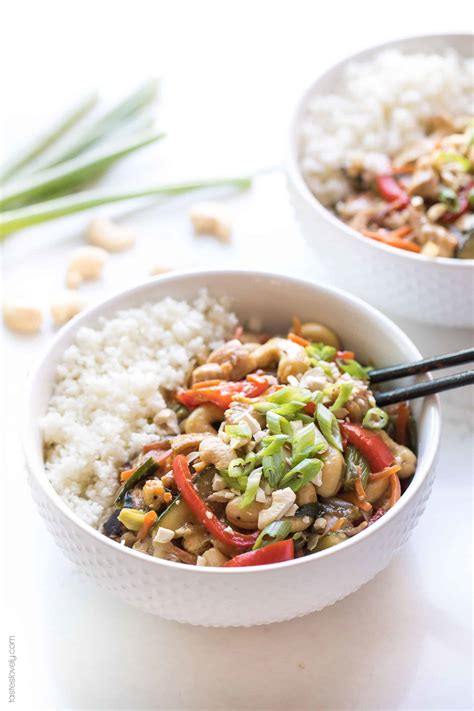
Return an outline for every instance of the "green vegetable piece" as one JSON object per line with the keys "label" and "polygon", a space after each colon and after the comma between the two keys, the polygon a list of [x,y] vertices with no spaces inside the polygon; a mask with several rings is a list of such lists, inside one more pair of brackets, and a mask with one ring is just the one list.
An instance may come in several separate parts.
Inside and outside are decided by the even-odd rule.
{"label": "green vegetable piece", "polygon": [[311,400],[311,392],[307,389],[295,386],[286,386],[267,396],[268,403],[269,402],[281,405],[297,401],[305,404]]}
{"label": "green vegetable piece", "polygon": [[327,442],[340,451],[343,451],[342,443],[342,439],[339,426],[336,418],[332,412],[321,403],[319,403],[317,407],[316,414],[319,427]]}
{"label": "green vegetable piece", "polygon": [[267,426],[271,433],[275,435],[282,434],[292,435],[293,431],[289,422],[286,418],[272,411],[268,411],[266,415],[266,420]]}
{"label": "green vegetable piece", "polygon": [[439,199],[442,203],[446,205],[449,211],[453,212],[457,212],[459,209],[459,201],[457,193],[453,189],[443,186],[440,190],[439,195]]}
{"label": "green vegetable piece", "polygon": [[275,521],[264,528],[258,537],[252,549],[256,550],[269,544],[286,539],[291,530],[291,523],[287,521]]}
{"label": "green vegetable piece", "polygon": [[280,451],[283,446],[290,440],[289,436],[284,434],[279,434],[270,436],[264,438],[262,442],[265,448],[261,452],[262,456],[269,456],[274,454]]}
{"label": "green vegetable piece", "polygon": [[369,481],[370,469],[367,462],[357,449],[352,445],[348,445],[345,454],[345,464],[346,464],[343,481],[343,485],[344,491],[353,491],[356,479],[361,479],[364,489]]}
{"label": "green vegetable piece", "polygon": [[138,531],[143,524],[146,513],[145,511],[129,508],[123,508],[119,514],[118,518],[128,530],[134,531]]}
{"label": "green vegetable piece", "polygon": [[320,537],[314,550],[314,552],[319,552],[325,550],[342,542],[347,540],[347,536],[342,533],[330,533]]}
{"label": "green vegetable piece", "polygon": [[359,380],[368,381],[368,374],[372,368],[371,366],[364,367],[357,361],[353,359],[337,359],[337,364],[340,370],[347,373],[352,377]]}
{"label": "green vegetable piece", "polygon": [[280,488],[289,487],[296,492],[305,485],[316,480],[317,485],[321,484],[320,479],[315,480],[321,472],[322,466],[322,461],[318,459],[305,459],[298,464],[285,474],[280,483]]}
{"label": "green vegetable piece", "polygon": [[285,471],[285,460],[281,451],[281,450],[269,456],[264,456],[262,460],[263,473],[272,488],[278,487],[280,481]]}
{"label": "green vegetable piece", "polygon": [[241,438],[251,438],[251,432],[249,426],[244,423],[233,425],[225,425],[225,432],[232,437]]}
{"label": "green vegetable piece", "polygon": [[120,488],[115,498],[114,503],[116,506],[120,506],[123,501],[126,492],[134,488],[140,481],[153,475],[157,468],[157,464],[153,458],[149,458],[128,478]]}
{"label": "green vegetable piece", "polygon": [[387,426],[389,419],[388,415],[385,411],[378,407],[374,407],[369,409],[365,415],[362,422],[363,427],[375,430],[379,429],[383,429]]}
{"label": "green vegetable piece", "polygon": [[254,501],[260,484],[262,474],[262,470],[263,469],[259,468],[252,471],[249,475],[247,479],[246,487],[245,492],[242,497],[240,504],[239,503],[240,508],[244,508],[250,505]]}
{"label": "green vegetable piece", "polygon": [[353,383],[342,383],[339,389],[338,395],[333,405],[329,408],[331,412],[334,412],[341,408],[345,405],[349,398],[352,392],[353,388]]}
{"label": "green vegetable piece", "polygon": [[325,344],[321,342],[319,343],[312,343],[306,347],[306,351],[309,357],[317,361],[332,361],[337,352],[337,348]]}
{"label": "green vegetable piece", "polygon": [[[152,537],[153,538],[159,526],[175,531],[180,528],[186,523],[197,523],[196,517],[182,497],[179,494],[174,500],[159,516],[153,528]],[[212,482],[215,471],[211,466],[195,477],[194,483],[201,497],[205,498],[212,493]]]}
{"label": "green vegetable piece", "polygon": [[469,172],[471,168],[471,163],[466,157],[461,154],[453,152],[442,152],[437,156],[436,161],[438,165],[442,165],[448,163],[457,163],[461,168],[465,172]]}

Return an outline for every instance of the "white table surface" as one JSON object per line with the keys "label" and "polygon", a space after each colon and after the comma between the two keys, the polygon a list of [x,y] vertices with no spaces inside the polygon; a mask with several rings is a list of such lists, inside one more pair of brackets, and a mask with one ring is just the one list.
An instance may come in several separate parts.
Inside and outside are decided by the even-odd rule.
{"label": "white table surface", "polygon": [[[471,707],[471,642],[472,398],[467,392],[443,395],[444,427],[438,477],[424,516],[407,546],[375,580],[344,601],[305,618],[261,628],[227,630],[186,627],[138,612],[85,580],[55,547],[32,503],[26,481],[19,440],[20,408],[25,375],[55,332],[49,322],[40,337],[19,337],[5,331],[2,336],[2,432],[5,448],[2,504],[4,593],[6,601],[5,634],[17,636],[17,709],[466,709]],[[168,141],[120,166],[106,182],[127,185],[200,175],[244,172],[282,164],[285,130],[292,101],[317,72],[347,52],[406,33],[464,30],[469,6],[464,0],[436,7],[413,3],[403,9],[364,1],[356,3],[274,2],[139,2],[19,2],[7,4],[2,14],[2,134],[4,149],[37,132],[61,108],[96,85],[111,96],[156,73],[165,78],[159,115],[170,134]],[[199,268],[211,266],[255,266],[314,278],[318,276],[295,226],[280,171],[259,178],[253,191],[228,200],[235,226],[233,243],[227,246],[191,234],[183,202],[126,213],[124,220],[137,226],[141,238],[133,251],[111,257],[103,280],[82,289],[91,303],[147,277],[150,264]],[[1,249],[4,294],[25,290],[44,306],[63,285],[65,266],[73,247],[82,243],[86,217],[82,216],[12,236]],[[468,345],[473,334],[400,323],[427,355]]]}

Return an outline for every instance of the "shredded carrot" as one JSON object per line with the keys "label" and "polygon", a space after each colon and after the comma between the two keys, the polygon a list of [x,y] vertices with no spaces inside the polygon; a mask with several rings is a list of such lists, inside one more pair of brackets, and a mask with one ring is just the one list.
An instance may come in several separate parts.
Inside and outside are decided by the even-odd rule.
{"label": "shredded carrot", "polygon": [[399,477],[397,474],[393,474],[390,478],[391,492],[389,502],[389,507],[392,508],[400,498],[401,494],[401,489]]}
{"label": "shredded carrot", "polygon": [[144,453],[147,453],[151,451],[160,450],[166,449],[169,445],[169,441],[166,440],[164,441],[155,442],[144,445],[143,450]]}
{"label": "shredded carrot", "polygon": [[172,496],[171,492],[165,492],[163,496],[163,499],[166,504],[169,504],[172,500],[173,497]]}
{"label": "shredded carrot", "polygon": [[398,168],[393,172],[393,176],[396,177],[400,176],[407,173],[414,173],[417,168],[415,163],[414,163],[410,165],[407,164],[402,166]]}
{"label": "shredded carrot", "polygon": [[340,518],[339,517],[333,525],[332,525],[330,530],[333,532],[335,532],[341,528],[344,524],[346,520],[345,516]]}
{"label": "shredded carrot", "polygon": [[362,501],[361,501],[356,504],[360,509],[366,512],[371,512],[372,510],[372,505],[366,500]]}
{"label": "shredded carrot", "polygon": [[289,340],[301,346],[306,347],[310,345],[309,341],[299,336],[292,332],[291,331],[288,335],[288,340]]}
{"label": "shredded carrot", "polygon": [[302,326],[301,321],[297,316],[293,316],[292,321],[292,332],[298,336],[301,336],[301,330]]}
{"label": "shredded carrot", "polygon": [[123,482],[127,481],[133,474],[136,470],[137,469],[128,469],[130,470],[125,470],[121,472],[120,477],[120,481]]}
{"label": "shredded carrot", "polygon": [[401,467],[398,465],[393,465],[378,472],[370,473],[370,481],[375,481],[386,478],[390,477],[395,474],[399,472]]}
{"label": "shredded carrot", "polygon": [[421,252],[421,247],[414,243],[401,238],[401,235],[406,236],[411,230],[411,228],[406,227],[391,231],[383,233],[372,231],[373,230],[362,229],[361,233],[365,236],[393,247],[417,253]]}
{"label": "shredded carrot", "polygon": [[366,500],[360,501],[355,491],[343,494],[340,498],[358,507],[362,510],[368,512],[372,511],[372,505]]}
{"label": "shredded carrot", "polygon": [[396,440],[398,443],[403,445],[406,444],[407,433],[407,429],[410,413],[408,404],[404,402],[399,404],[397,412],[397,416],[396,420],[395,431]]}
{"label": "shredded carrot", "polygon": [[366,492],[363,485],[362,480],[359,478],[355,480],[354,485],[355,490],[357,497],[360,501],[364,501],[366,498]]}
{"label": "shredded carrot", "polygon": [[211,380],[201,381],[193,384],[191,389],[198,389],[202,388],[211,387],[218,385],[223,381],[218,379],[213,379]]}
{"label": "shredded carrot", "polygon": [[146,537],[154,524],[157,518],[157,513],[154,511],[150,511],[145,514],[143,523],[137,534],[137,541],[143,541]]}

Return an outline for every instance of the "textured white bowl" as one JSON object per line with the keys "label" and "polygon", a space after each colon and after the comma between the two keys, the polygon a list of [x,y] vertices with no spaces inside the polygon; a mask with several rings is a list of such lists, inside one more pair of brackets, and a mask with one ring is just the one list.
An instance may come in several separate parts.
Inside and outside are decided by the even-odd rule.
{"label": "textured white bowl", "polygon": [[302,232],[324,274],[326,282],[348,290],[388,313],[422,322],[443,326],[470,327],[474,324],[474,260],[462,260],[443,258],[435,259],[390,247],[364,237],[344,223],[317,200],[304,181],[298,162],[298,143],[299,129],[309,100],[315,96],[337,92],[337,85],[348,63],[367,59],[384,49],[395,48],[407,53],[422,52],[441,52],[450,48],[467,57],[472,56],[473,35],[463,34],[414,37],[390,42],[350,56],[321,75],[302,96],[295,110],[291,124],[287,160],[287,172],[289,191]]}
{"label": "textured white bowl", "polygon": [[437,397],[427,398],[416,410],[420,438],[418,467],[413,481],[394,509],[366,531],[333,549],[293,561],[260,568],[225,569],[193,567],[160,560],[120,546],[85,524],[71,511],[54,491],[45,474],[39,421],[46,409],[51,392],[57,364],[82,325],[93,326],[99,316],[110,316],[118,310],[168,296],[192,299],[203,285],[215,296],[229,296],[240,319],[258,315],[269,332],[286,331],[293,315],[297,314],[304,320],[322,320],[337,331],[346,347],[354,349],[363,360],[370,357],[380,366],[418,359],[421,354],[397,326],[376,310],[344,292],[281,276],[245,271],[217,271],[162,277],[121,293],[80,315],[60,331],[31,377],[24,416],[23,442],[33,495],[50,531],[61,549],[86,575],[134,606],[169,619],[196,624],[216,626],[263,624],[288,619],[324,608],[354,591],[380,571],[407,539],[424,509],[434,479],[434,467],[440,436],[440,409]]}

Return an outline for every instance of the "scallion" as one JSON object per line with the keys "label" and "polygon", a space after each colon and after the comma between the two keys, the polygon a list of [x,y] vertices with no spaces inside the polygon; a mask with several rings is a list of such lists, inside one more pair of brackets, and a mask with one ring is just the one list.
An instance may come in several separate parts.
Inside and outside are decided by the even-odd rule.
{"label": "scallion", "polygon": [[263,473],[269,484],[273,488],[277,488],[285,471],[285,459],[281,450],[271,455],[263,456],[262,463]]}
{"label": "scallion", "polygon": [[311,345],[307,346],[306,351],[310,358],[317,360],[326,361],[332,361],[337,351],[335,347],[327,345],[323,343],[311,343]]}
{"label": "scallion", "polygon": [[339,388],[339,392],[335,401],[331,407],[329,408],[331,412],[335,412],[344,406],[348,400],[352,392],[353,388],[353,383],[342,383]]}
{"label": "scallion", "polygon": [[365,489],[369,479],[370,470],[367,462],[360,452],[352,445],[348,445],[345,455],[345,466],[343,484],[344,491],[350,491],[354,489],[355,481],[360,479]]}
{"label": "scallion", "polygon": [[280,405],[289,403],[293,401],[298,401],[306,404],[311,398],[311,392],[307,389],[295,386],[286,386],[268,395],[267,400],[268,402],[275,403]]}
{"label": "scallion", "polygon": [[293,491],[297,492],[301,488],[308,483],[312,482],[318,486],[322,484],[321,477],[322,461],[314,458],[315,459],[305,459],[292,468],[290,471],[285,474],[280,483],[280,488],[290,487]]}
{"label": "scallion", "polygon": [[250,505],[254,501],[259,487],[263,469],[259,468],[252,471],[247,478],[246,487],[245,491],[239,504],[240,508],[244,508]]}
{"label": "scallion", "polygon": [[453,189],[443,186],[439,192],[439,199],[442,203],[446,205],[449,211],[453,212],[457,212],[459,209],[459,199],[457,193]]}
{"label": "scallion", "polygon": [[352,377],[356,379],[367,381],[369,371],[373,369],[370,366],[364,367],[357,361],[353,359],[337,359],[337,364],[340,369],[344,372],[348,373]]}
{"label": "scallion", "polygon": [[252,549],[256,550],[269,544],[286,539],[291,531],[291,523],[288,521],[274,521],[263,529],[259,535]]}
{"label": "scallion", "polygon": [[388,414],[382,409],[377,407],[373,407],[368,410],[364,417],[362,422],[362,426],[373,430],[377,429],[381,429],[385,428],[388,423],[389,419]]}
{"label": "scallion", "polygon": [[339,426],[335,415],[321,403],[319,403],[316,411],[318,424],[321,431],[326,440],[334,447],[342,452],[342,440]]}
{"label": "scallion", "polygon": [[292,431],[291,426],[288,420],[284,417],[272,411],[268,411],[266,415],[266,420],[267,426],[271,433],[275,435],[280,434],[286,434],[291,435]]}

